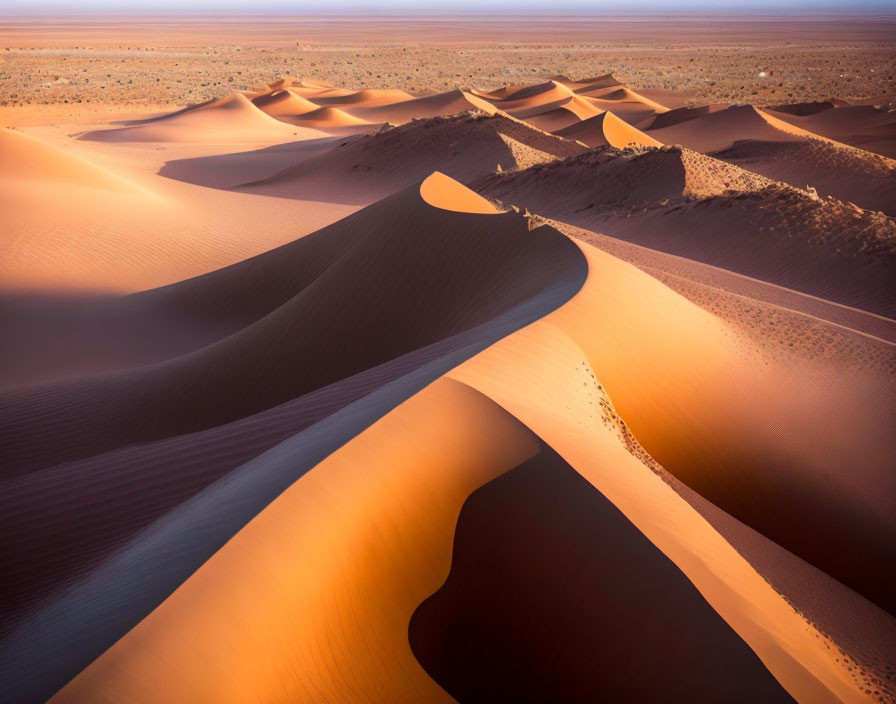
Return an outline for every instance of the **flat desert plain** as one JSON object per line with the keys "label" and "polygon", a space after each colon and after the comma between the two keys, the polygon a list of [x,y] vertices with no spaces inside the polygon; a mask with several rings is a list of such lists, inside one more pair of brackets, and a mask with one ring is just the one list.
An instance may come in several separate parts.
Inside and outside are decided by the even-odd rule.
{"label": "flat desert plain", "polygon": [[5,16],[0,26],[0,699],[3,703],[562,702],[896,702],[896,82],[896,16],[831,14],[543,16]]}

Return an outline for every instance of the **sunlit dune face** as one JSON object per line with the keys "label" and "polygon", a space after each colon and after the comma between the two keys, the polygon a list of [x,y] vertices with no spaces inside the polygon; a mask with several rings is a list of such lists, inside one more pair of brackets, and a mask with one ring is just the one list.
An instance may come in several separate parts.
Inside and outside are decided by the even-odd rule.
{"label": "sunlit dune face", "polygon": [[482,214],[497,214],[501,212],[493,204],[439,172],[435,172],[420,185],[420,195],[429,205],[444,210]]}
{"label": "sunlit dune face", "polygon": [[103,692],[103,702],[135,698],[142,701],[194,702],[198,700],[224,702],[331,699],[343,702],[434,702],[451,700],[414,660],[407,638],[407,627],[416,606],[439,587],[448,574],[454,529],[461,506],[473,490],[539,452],[536,437],[493,402],[458,382],[442,379],[388,415],[307,474],[263,512],[161,606],[51,701],[58,703],[83,701]]}

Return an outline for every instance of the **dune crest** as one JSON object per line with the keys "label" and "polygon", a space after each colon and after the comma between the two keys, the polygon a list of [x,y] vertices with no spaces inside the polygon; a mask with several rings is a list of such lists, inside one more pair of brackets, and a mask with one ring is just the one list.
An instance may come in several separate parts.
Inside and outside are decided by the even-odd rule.
{"label": "dune crest", "polygon": [[660,147],[661,143],[615,116],[612,112],[606,111],[601,114],[571,125],[555,132],[559,136],[580,141],[591,147],[607,145],[620,148],[632,145],[640,147]]}
{"label": "dune crest", "polygon": [[439,172],[435,172],[426,178],[420,186],[420,194],[424,201],[434,207],[444,210],[485,214],[495,214],[500,212],[494,205],[474,192]]}

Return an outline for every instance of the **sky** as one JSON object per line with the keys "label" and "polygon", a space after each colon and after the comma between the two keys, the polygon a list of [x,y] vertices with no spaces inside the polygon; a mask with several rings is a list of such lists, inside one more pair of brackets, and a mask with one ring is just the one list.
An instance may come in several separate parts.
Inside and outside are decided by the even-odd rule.
{"label": "sky", "polygon": [[292,0],[0,0],[0,10],[24,13],[57,10],[68,12],[102,11],[111,12],[181,12],[190,13],[277,12],[293,14],[324,14],[368,12],[479,13],[522,12],[599,14],[603,12],[653,12],[743,10],[776,12],[803,8],[819,10],[832,9],[848,10],[871,9],[896,11],[896,0],[716,0],[708,6],[707,0],[677,0],[673,3],[661,0],[556,0],[546,9],[544,0],[330,0],[322,1]]}

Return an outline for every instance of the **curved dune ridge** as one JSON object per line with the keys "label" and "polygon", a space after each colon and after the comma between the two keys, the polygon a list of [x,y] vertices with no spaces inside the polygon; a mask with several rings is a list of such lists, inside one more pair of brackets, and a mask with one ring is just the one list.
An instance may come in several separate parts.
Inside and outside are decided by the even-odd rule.
{"label": "curved dune ridge", "polygon": [[241,93],[235,93],[224,98],[125,127],[85,132],[79,139],[107,142],[123,141],[174,142],[184,141],[207,142],[220,142],[237,141],[244,139],[273,142],[295,134],[295,129],[267,114]]}
{"label": "curved dune ridge", "polygon": [[573,124],[555,132],[559,136],[579,141],[591,147],[607,145],[619,148],[623,148],[630,145],[642,147],[660,147],[661,143],[621,120],[611,112],[607,111],[598,115]]}
{"label": "curved dune ridge", "polygon": [[798,188],[812,187],[820,196],[830,196],[844,202],[852,203],[864,209],[880,211],[892,216],[896,214],[896,160],[816,140],[793,142],[773,142],[738,140],[729,149],[717,152],[712,156]]}
{"label": "curved dune ridge", "polygon": [[818,111],[805,115],[797,115],[780,112],[776,113],[769,109],[770,113],[799,129],[803,129],[827,138],[891,158],[896,158],[896,119],[891,111],[869,105],[846,105],[835,109]]}
{"label": "curved dune ridge", "polygon": [[414,92],[288,78],[175,112],[68,135],[52,126],[0,131],[3,240],[0,253],[0,534],[0,700],[14,702],[284,702],[701,701],[896,702],[896,545],[893,423],[896,418],[896,234],[892,116],[869,105],[691,106],[676,92],[640,91],[606,74],[580,78],[556,74],[528,84]]}
{"label": "curved dune ridge", "polygon": [[334,201],[349,200],[353,203],[366,204],[383,197],[423,178],[437,168],[459,181],[467,182],[499,169],[510,171],[585,151],[581,144],[545,133],[523,122],[502,114],[488,115],[464,113],[459,115],[418,120],[350,142],[342,144],[266,179],[239,187],[243,191],[283,197]]}
{"label": "curved dune ridge", "polygon": [[[397,195],[320,234],[318,246],[337,258],[300,293],[271,313],[220,343],[170,362],[128,372],[128,386],[150,404],[163,403],[181,419],[153,428],[136,419],[158,415],[133,397],[126,401],[120,395],[120,375],[77,383],[49,386],[4,397],[4,408],[16,414],[47,393],[75,397],[82,408],[67,420],[97,430],[90,440],[84,436],[74,445],[63,443],[40,458],[28,449],[20,454],[21,481],[28,485],[34,477],[29,501],[33,507],[50,488],[38,478],[46,475],[34,461],[47,468],[56,463],[125,447],[141,436],[144,445],[219,425],[221,419],[200,418],[194,414],[199,407],[208,407],[207,394],[213,389],[243,387],[231,403],[219,397],[215,414],[223,410],[232,422],[323,387],[330,376],[333,384],[417,350],[433,349],[404,367],[403,376],[373,375],[399,390],[386,392],[385,385],[377,403],[388,403],[400,389],[442,368],[487,345],[500,336],[548,311],[573,294],[584,276],[584,263],[577,250],[565,237],[548,227],[531,233],[524,217],[511,213],[497,213],[480,198],[444,176],[437,175],[423,183],[425,198],[436,206],[424,201],[418,187]],[[119,577],[102,576],[103,565],[95,578],[88,575],[74,593],[63,592],[58,607],[51,600],[49,610],[83,608],[92,625],[71,624],[87,633],[83,651],[55,658],[35,670],[34,661],[16,678],[21,688],[47,687],[87,664],[83,660],[92,650],[95,656],[123,633],[118,629],[134,625],[172,580],[185,577],[184,566],[197,565],[209,555],[201,551],[196,557],[173,560],[163,570],[156,564],[157,578],[128,588],[127,605],[108,612],[97,592],[117,588],[111,585],[131,574],[128,570]],[[291,255],[288,247],[232,271],[226,270],[160,293],[170,309],[173,297],[183,296],[193,305],[203,299],[203,289],[215,294],[208,302],[210,311],[218,312],[228,281],[241,284],[232,294],[243,296],[251,278],[268,287],[278,271],[291,282],[296,271],[294,256],[314,267],[307,255],[309,237],[296,243],[306,256]],[[324,307],[313,301],[319,297],[331,298],[330,286],[338,286],[345,302],[345,313],[328,310],[326,332],[311,333],[307,316],[298,309],[307,306],[324,314]],[[69,648],[57,632],[23,624],[29,645],[18,657],[27,659],[46,649]],[[84,567],[96,565],[97,551],[122,550],[119,543],[109,541],[109,533],[74,531],[86,540],[78,552],[84,554]],[[132,419],[120,418],[119,433],[97,423],[107,412],[100,408],[117,397],[133,408]],[[391,271],[403,251],[415,265],[407,268],[408,279],[395,279],[392,289],[381,290],[377,259]],[[133,491],[144,482],[119,484],[118,493],[109,496],[95,519],[102,525],[102,513],[115,517],[119,503],[133,501]],[[57,572],[47,575],[45,568],[36,572],[25,554],[13,560],[16,572],[31,581],[58,583],[66,574]],[[154,488],[156,512],[166,505],[169,512],[156,520],[169,524],[177,514],[187,520],[191,514],[187,508],[172,509],[171,498],[189,499],[178,489],[159,496]],[[400,322],[406,333],[393,326],[378,344],[368,332],[381,325],[373,315],[372,295],[383,300],[382,315]],[[195,548],[203,550],[209,536],[231,537],[233,516],[222,524],[218,518]],[[335,354],[326,339],[343,351],[351,339],[338,329],[337,320],[365,343],[354,345],[356,355]],[[335,427],[356,427],[365,415],[349,411]],[[345,442],[326,433],[318,420],[315,443]],[[274,386],[268,388],[266,401],[256,393],[268,386],[256,370],[267,368]],[[136,555],[161,548],[155,540],[131,546]],[[172,476],[170,447],[157,470]],[[221,476],[214,467],[201,467],[201,476],[211,482]],[[255,347],[265,360],[263,365],[246,359],[245,352]],[[177,369],[194,378],[186,397]],[[290,318],[301,320],[306,332],[284,328]],[[321,342],[317,352],[306,347],[302,341],[317,336]],[[35,426],[35,415],[21,422],[13,433]],[[350,385],[339,394],[346,402],[357,398]],[[214,378],[216,367],[231,378],[226,385]],[[233,377],[240,370],[249,371],[244,386]],[[4,456],[16,456],[16,450],[7,443],[3,442]],[[148,398],[139,378],[157,389]],[[420,297],[424,278],[432,296]],[[52,540],[52,536],[40,532],[30,540]],[[38,624],[46,622],[45,609],[34,616]],[[260,495],[240,491],[240,502]],[[86,407],[94,404],[99,415],[91,419]],[[478,212],[459,212],[447,209],[469,206]],[[198,375],[206,378],[211,386],[195,385]],[[361,238],[346,251],[346,237]],[[520,244],[509,258],[507,249],[513,241]],[[121,558],[153,565],[138,556]],[[159,384],[162,378],[171,384],[167,392]],[[353,307],[364,319],[351,319]],[[191,550],[189,539],[178,550]],[[295,370],[304,368],[308,374],[296,376]],[[351,289],[359,291],[360,297],[353,300]],[[260,343],[259,335],[269,338],[269,343]],[[81,472],[93,471],[82,462]],[[309,353],[320,360],[302,359]],[[179,290],[184,286],[195,288],[192,292]],[[228,468],[226,453],[220,460]],[[281,354],[285,364],[274,361]],[[107,462],[105,472],[116,466]],[[475,219],[483,225],[470,227]],[[201,494],[190,500],[202,502]],[[305,448],[310,441],[297,441]],[[295,466],[292,462],[279,473]],[[323,371],[332,362],[331,372]]]}
{"label": "curved dune ridge", "polygon": [[[410,645],[423,667],[459,701],[583,701],[598,696],[615,700],[689,702],[708,699],[731,701],[793,701],[745,644],[705,601],[689,581],[621,512],[550,448],[542,447],[538,455],[477,490],[466,502],[457,525],[451,570],[445,585],[417,609],[410,624]],[[651,662],[651,677],[639,676],[645,662]],[[625,570],[606,569],[614,564],[626,564]]]}
{"label": "curved dune ridge", "polygon": [[4,224],[16,236],[0,238],[0,290],[5,297],[31,293],[54,296],[136,291],[175,282],[228,265],[280,245],[341,218],[355,208],[326,203],[313,206],[286,205],[277,213],[262,199],[251,199],[162,179],[132,167],[124,178],[116,172],[119,163],[107,168],[80,157],[86,150],[62,151],[43,141],[11,129],[0,132],[4,148],[0,157]]}
{"label": "curved dune ridge", "polygon": [[812,195],[688,149],[673,146],[629,155],[606,149],[513,173],[491,175],[476,183],[476,189],[483,194],[557,220],[565,221],[648,247],[706,263],[885,316],[896,317],[896,303],[890,294],[896,226],[892,219],[865,213],[838,201],[821,201]]}
{"label": "curved dune ridge", "polygon": [[68,188],[86,188],[104,192],[128,195],[147,195],[144,190],[113,173],[54,147],[40,140],[15,130],[0,127],[0,177],[4,184],[4,190],[32,183],[41,186],[64,186]]}
{"label": "curved dune ridge", "polygon": [[268,115],[277,117],[302,115],[317,110],[320,106],[288,89],[280,89],[252,98],[252,103]]}
{"label": "curved dune ridge", "polygon": [[328,128],[361,125],[371,124],[370,123],[344,110],[334,107],[324,106],[297,116],[297,120],[304,124],[316,127]]}
{"label": "curved dune ridge", "polygon": [[649,135],[665,144],[680,144],[693,150],[706,153],[719,151],[731,147],[736,140],[743,139],[774,141],[790,141],[808,139],[825,139],[822,136],[796,126],[754,106],[733,106],[664,127],[646,129]]}

